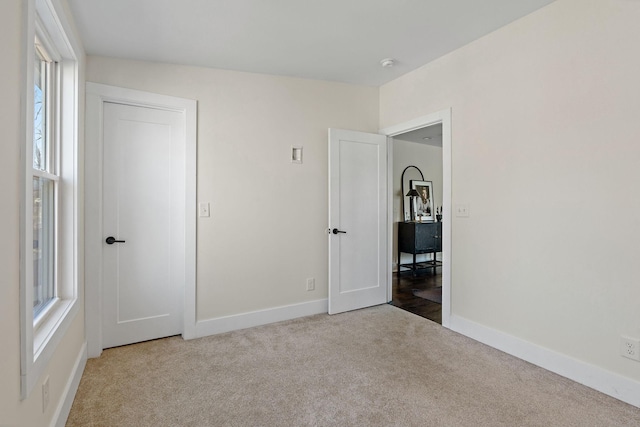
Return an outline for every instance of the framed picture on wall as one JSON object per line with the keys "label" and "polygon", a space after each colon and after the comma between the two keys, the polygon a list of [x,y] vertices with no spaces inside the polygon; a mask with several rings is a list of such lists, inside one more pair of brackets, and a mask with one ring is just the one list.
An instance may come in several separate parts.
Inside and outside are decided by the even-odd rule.
{"label": "framed picture on wall", "polygon": [[415,198],[414,209],[414,214],[417,221],[433,221],[435,216],[433,205],[433,186],[431,181],[423,181],[411,180],[411,188],[416,190],[420,196]]}

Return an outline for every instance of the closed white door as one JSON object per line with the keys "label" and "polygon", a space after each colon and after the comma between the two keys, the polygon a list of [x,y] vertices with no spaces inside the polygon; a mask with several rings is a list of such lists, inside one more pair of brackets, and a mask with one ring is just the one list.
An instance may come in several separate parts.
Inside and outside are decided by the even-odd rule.
{"label": "closed white door", "polygon": [[329,315],[388,302],[387,291],[387,251],[388,231],[387,218],[387,136],[344,130],[329,129]]}
{"label": "closed white door", "polygon": [[185,146],[183,113],[158,109],[112,103],[104,103],[103,202],[103,269],[102,316],[103,344],[105,348],[179,334],[182,332],[182,322],[185,268]]}

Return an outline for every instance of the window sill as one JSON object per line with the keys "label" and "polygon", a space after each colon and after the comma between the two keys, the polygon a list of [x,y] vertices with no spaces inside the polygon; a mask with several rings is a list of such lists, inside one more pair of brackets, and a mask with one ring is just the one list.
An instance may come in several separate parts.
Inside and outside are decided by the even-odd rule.
{"label": "window sill", "polygon": [[79,310],[79,304],[77,299],[70,299],[66,300],[59,300],[53,305],[47,314],[46,318],[41,320],[38,328],[33,331],[33,352],[31,360],[26,360],[25,368],[21,377],[22,385],[22,399],[28,397],[39,379],[45,371],[54,354],[56,349],[63,338]]}
{"label": "window sill", "polygon": [[60,324],[63,322],[71,307],[73,300],[61,300],[57,299],[46,312],[42,318],[34,322],[34,361],[36,361],[57,330]]}

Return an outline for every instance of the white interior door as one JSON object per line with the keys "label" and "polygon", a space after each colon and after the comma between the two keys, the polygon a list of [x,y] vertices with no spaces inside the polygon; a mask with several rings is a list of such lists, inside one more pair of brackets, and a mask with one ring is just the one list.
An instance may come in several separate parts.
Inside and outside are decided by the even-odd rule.
{"label": "white interior door", "polygon": [[387,226],[387,136],[345,130],[329,129],[329,313],[333,314],[380,304],[387,303]]}
{"label": "white interior door", "polygon": [[[182,326],[185,264],[184,260],[185,244],[185,160],[184,115],[179,112],[112,103],[104,103],[103,202],[103,282],[102,316],[103,348],[127,344],[182,333]],[[122,242],[106,243],[108,236]]]}

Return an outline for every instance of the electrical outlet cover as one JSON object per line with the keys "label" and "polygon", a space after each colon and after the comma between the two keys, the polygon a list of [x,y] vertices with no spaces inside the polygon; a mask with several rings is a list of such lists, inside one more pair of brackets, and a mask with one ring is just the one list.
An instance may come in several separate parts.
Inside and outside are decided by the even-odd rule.
{"label": "electrical outlet cover", "polygon": [[42,388],[42,407],[43,413],[45,412],[48,406],[50,397],[49,382],[49,377],[48,377],[43,381]]}
{"label": "electrical outlet cover", "polygon": [[306,287],[307,291],[311,291],[315,290],[315,278],[308,278],[306,283]]}
{"label": "electrical outlet cover", "polygon": [[620,355],[627,358],[637,361],[640,361],[640,340],[635,339],[623,336],[622,336],[620,340]]}

